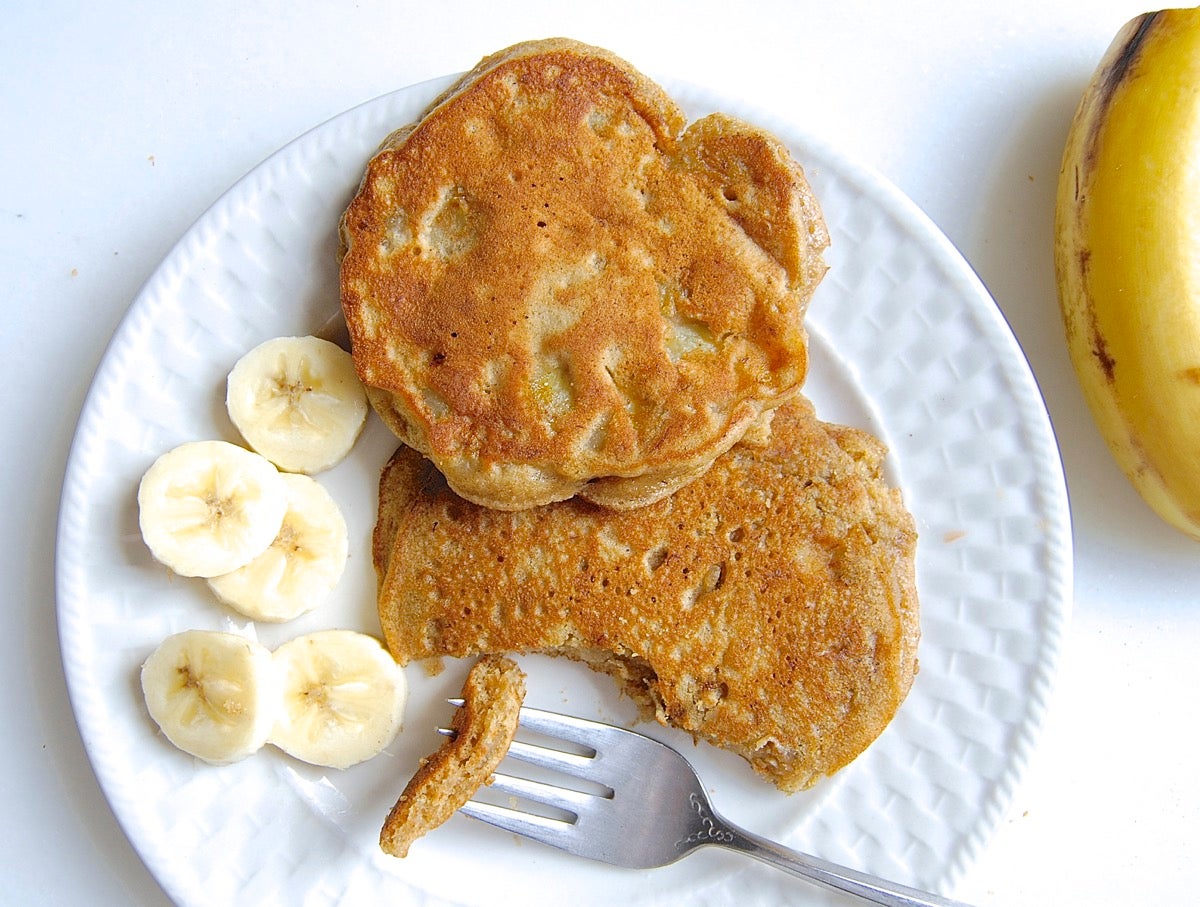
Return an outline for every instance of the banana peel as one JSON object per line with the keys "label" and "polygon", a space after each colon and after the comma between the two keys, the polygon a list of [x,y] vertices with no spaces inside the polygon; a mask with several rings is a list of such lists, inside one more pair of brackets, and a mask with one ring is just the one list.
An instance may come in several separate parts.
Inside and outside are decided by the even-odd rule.
{"label": "banana peel", "polygon": [[1147,13],[1130,21],[1117,33],[1085,91],[1068,133],[1057,190],[1054,248],[1058,295],[1072,364],[1093,417],[1115,459],[1145,501],[1168,523],[1200,540],[1200,9],[1174,9]]}

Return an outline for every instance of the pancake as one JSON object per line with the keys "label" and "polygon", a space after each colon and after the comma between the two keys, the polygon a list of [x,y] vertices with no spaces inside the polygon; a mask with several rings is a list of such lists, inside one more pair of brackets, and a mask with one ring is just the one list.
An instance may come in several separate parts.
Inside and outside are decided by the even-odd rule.
{"label": "pancake", "polygon": [[398,661],[504,652],[566,655],[612,676],[644,714],[744,757],[753,768],[785,791],[801,790],[848,764],[882,732],[907,694],[917,669],[918,603],[915,581],[916,529],[899,493],[883,479],[884,446],[865,431],[822,423],[802,397],[777,409],[766,443],[744,441],[720,457],[709,471],[671,496],[637,510],[613,511],[576,498],[532,510],[503,512],[475,505],[455,495],[435,468],[414,451],[401,447],[382,473],[374,552],[379,581],[379,614],[386,644]]}
{"label": "pancake", "polygon": [[525,692],[525,675],[513,660],[499,656],[489,656],[479,660],[468,673],[462,689],[462,704],[455,712],[450,726],[455,735],[422,762],[389,812],[380,833],[380,847],[386,853],[401,858],[406,856],[413,842],[446,821],[473,796],[480,787],[487,783],[506,754],[516,733]]}
{"label": "pancake", "polygon": [[756,127],[718,113],[687,125],[684,113],[661,88],[607,51],[559,38],[520,44],[487,58],[440,97],[420,119],[393,132],[369,162],[359,189],[341,219],[341,300],[356,366],[376,410],[398,437],[433,460],[458,495],[491,508],[516,510],[580,495],[606,507],[631,508],[659,499],[699,476],[769,410],[797,394],[806,375],[808,350],[803,317],[823,273],[828,233],[803,171],[780,141]]}

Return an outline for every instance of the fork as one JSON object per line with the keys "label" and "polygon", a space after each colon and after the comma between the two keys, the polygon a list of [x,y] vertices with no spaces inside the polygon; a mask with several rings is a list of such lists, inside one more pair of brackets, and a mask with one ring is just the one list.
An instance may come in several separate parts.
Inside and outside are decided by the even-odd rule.
{"label": "fork", "polygon": [[507,774],[495,773],[488,789],[548,806],[566,815],[560,818],[518,808],[471,800],[459,810],[468,816],[583,857],[627,868],[650,868],[671,864],[700,846],[715,845],[735,850],[829,889],[844,892],[886,907],[967,907],[959,902],[892,882],[793,850],[733,825],[714,810],[693,767],[682,754],[653,738],[611,725],[526,707],[520,710],[520,727],[579,746],[582,753],[514,740],[507,755],[523,762],[590,781],[601,790],[592,793]]}

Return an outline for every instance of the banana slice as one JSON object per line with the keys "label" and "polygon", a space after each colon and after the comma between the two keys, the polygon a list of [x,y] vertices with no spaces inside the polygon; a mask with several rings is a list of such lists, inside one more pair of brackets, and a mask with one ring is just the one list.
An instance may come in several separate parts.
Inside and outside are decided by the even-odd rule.
{"label": "banana slice", "polygon": [[229,764],[251,755],[265,744],[281,707],[280,674],[269,650],[257,642],[231,633],[199,630],[188,630],[166,638],[142,666],[141,683],[149,713],[168,739],[180,749],[212,764]]}
{"label": "banana slice", "polygon": [[374,757],[393,740],[401,727],[409,687],[402,669],[376,638],[349,630],[323,630],[299,637],[278,647],[274,654],[284,685],[281,713],[268,741],[299,760],[318,765],[342,769]]}
{"label": "banana slice", "polygon": [[226,403],[230,417],[249,445],[284,471],[313,474],[332,467],[349,453],[364,425],[368,408],[365,391],[357,376],[351,355],[335,344],[314,336],[273,338],[257,346],[238,361],[228,377]]}
{"label": "banana slice", "polygon": [[339,507],[325,488],[309,476],[297,474],[281,474],[287,492],[287,508],[279,533],[267,549],[248,564],[233,572],[208,579],[208,583],[220,600],[244,615],[256,620],[275,622],[290,620],[315,608],[325,600],[342,576],[348,555],[347,527]]}
{"label": "banana slice", "polygon": [[243,448],[223,441],[188,442],[161,455],[144,475],[138,489],[139,523],[144,540],[156,558],[182,576],[210,577],[225,574],[242,567],[263,552],[279,532],[287,506],[287,492],[280,473],[268,460]]}

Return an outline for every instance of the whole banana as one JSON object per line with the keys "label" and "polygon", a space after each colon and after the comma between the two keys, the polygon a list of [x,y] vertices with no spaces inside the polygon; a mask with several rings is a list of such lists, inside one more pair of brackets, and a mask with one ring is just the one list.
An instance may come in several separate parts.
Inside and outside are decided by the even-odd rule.
{"label": "whole banana", "polygon": [[1149,505],[1170,524],[1200,540],[1200,8],[1150,12],[1127,22],[1108,48],[1084,94],[1069,131],[1057,189],[1055,259],[1059,297],[1071,359],[1095,421],[1120,466]]}

